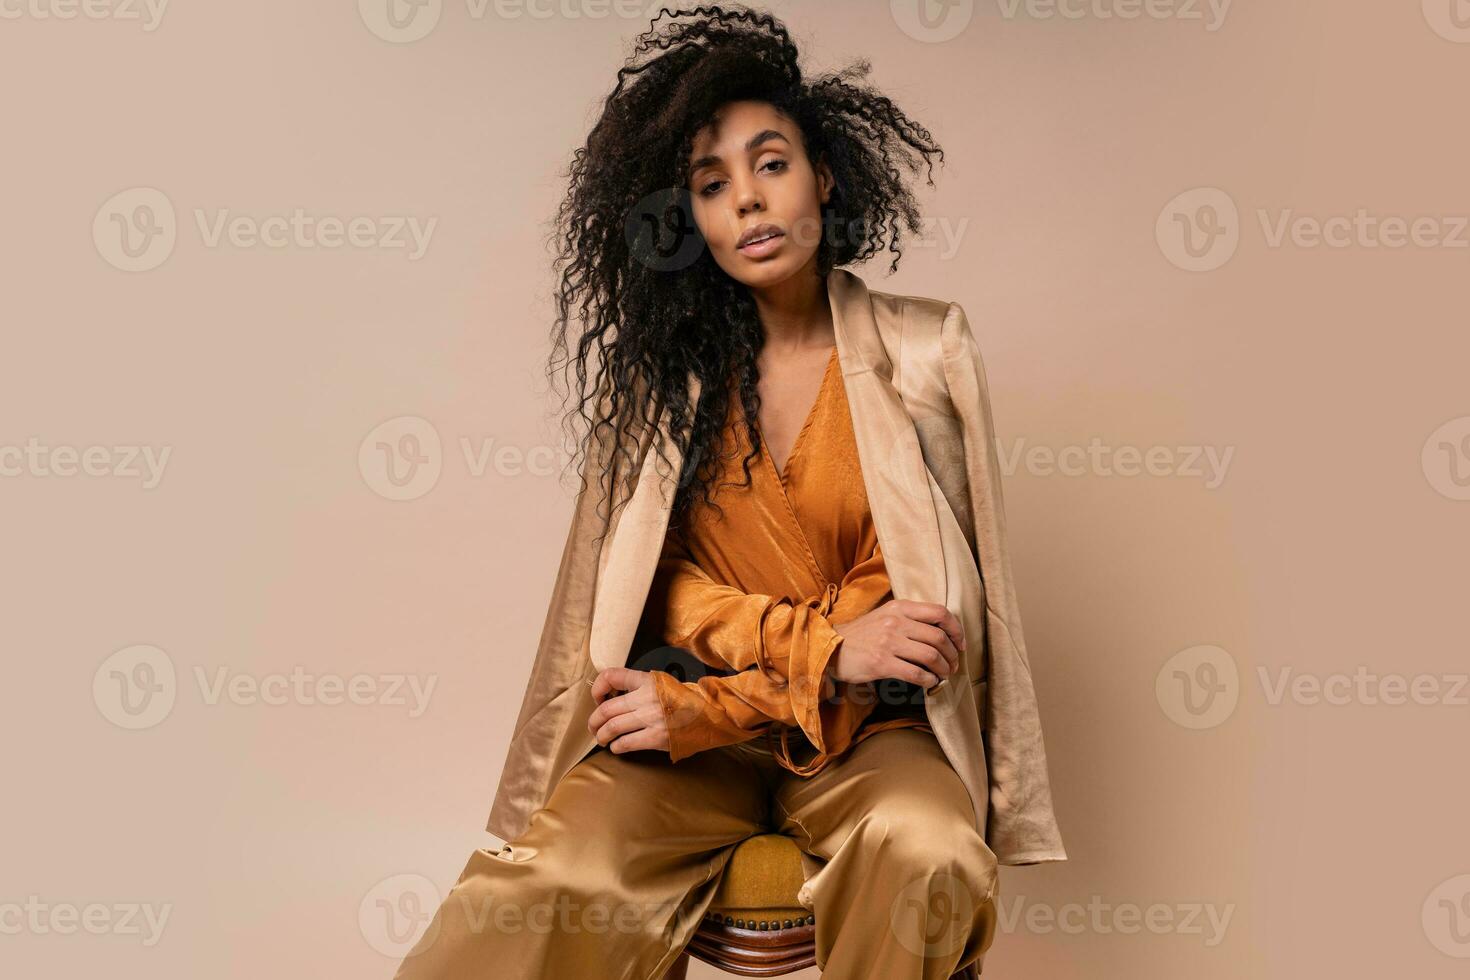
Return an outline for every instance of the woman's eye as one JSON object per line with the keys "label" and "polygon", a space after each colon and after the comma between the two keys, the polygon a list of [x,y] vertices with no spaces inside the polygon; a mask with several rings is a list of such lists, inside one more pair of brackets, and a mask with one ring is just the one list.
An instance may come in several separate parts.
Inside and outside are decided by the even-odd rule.
{"label": "woman's eye", "polygon": [[[787,161],[779,158],[774,158],[759,166],[758,171],[780,172],[788,167]],[[698,193],[702,196],[713,196],[726,181],[720,180],[713,180],[700,187]]]}

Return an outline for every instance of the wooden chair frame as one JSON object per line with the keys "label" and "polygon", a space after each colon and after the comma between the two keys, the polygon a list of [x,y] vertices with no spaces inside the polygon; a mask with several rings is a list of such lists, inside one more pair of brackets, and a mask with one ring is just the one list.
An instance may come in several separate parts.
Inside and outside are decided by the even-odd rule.
{"label": "wooden chair frame", "polygon": [[[800,921],[785,919],[778,923],[767,920],[742,920],[714,911],[706,917],[685,950],[665,975],[664,980],[686,980],[691,955],[730,974],[749,977],[777,977],[815,966],[814,917],[810,915]],[[972,967],[967,967],[952,975],[951,980],[979,980]]]}

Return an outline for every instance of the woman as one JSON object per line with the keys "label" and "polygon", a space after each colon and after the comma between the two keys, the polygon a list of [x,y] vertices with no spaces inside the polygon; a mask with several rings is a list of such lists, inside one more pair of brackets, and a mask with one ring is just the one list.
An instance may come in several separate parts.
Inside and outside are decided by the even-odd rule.
{"label": "woman", "polygon": [[573,307],[584,325],[572,356],[590,437],[583,482],[535,665],[488,826],[508,845],[476,852],[398,974],[402,978],[496,977],[661,978],[704,916],[734,845],[771,829],[794,837],[813,865],[799,899],[815,914],[817,966],[833,978],[943,978],[981,961],[994,936],[997,866],[1066,859],[1052,814],[1041,735],[1009,574],[983,371],[968,323],[957,304],[872,292],[843,266],[887,247],[897,268],[901,228],[918,231],[918,210],[897,169],[943,155],[925,130],[850,72],[805,81],[785,27],[749,10],[706,7],[653,21],[575,160],[562,210],[557,354],[565,353]]}

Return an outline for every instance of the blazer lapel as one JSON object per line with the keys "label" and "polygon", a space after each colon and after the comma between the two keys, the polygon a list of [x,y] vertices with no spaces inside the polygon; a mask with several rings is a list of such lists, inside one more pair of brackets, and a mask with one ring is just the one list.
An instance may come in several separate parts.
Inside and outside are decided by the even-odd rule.
{"label": "blazer lapel", "polygon": [[829,283],[838,353],[869,504],[894,596],[943,602],[947,582],[941,554],[941,538],[926,467],[915,428],[895,382],[895,370],[879,332],[866,284],[852,273],[838,269],[829,274]]}
{"label": "blazer lapel", "polygon": [[[952,578],[940,528],[936,497],[941,494],[925,462],[915,425],[902,397],[904,381],[888,350],[901,349],[904,339],[885,345],[865,282],[852,273],[837,268],[828,277],[836,337],[862,473],[877,536],[894,597],[945,604],[958,616],[963,580]],[[969,695],[967,678],[971,672],[964,654],[952,682],[926,694],[926,708],[937,737],[951,754],[964,752],[948,730],[948,719]]]}
{"label": "blazer lapel", "polygon": [[[588,644],[590,660],[597,669],[625,666],[663,546],[683,458],[678,445],[668,443],[669,471],[661,474],[651,437],[648,448],[643,452],[634,491],[609,533],[600,563]],[[692,403],[697,403],[701,384],[693,371],[688,375]],[[666,432],[669,414],[666,408],[658,421],[659,429]]]}

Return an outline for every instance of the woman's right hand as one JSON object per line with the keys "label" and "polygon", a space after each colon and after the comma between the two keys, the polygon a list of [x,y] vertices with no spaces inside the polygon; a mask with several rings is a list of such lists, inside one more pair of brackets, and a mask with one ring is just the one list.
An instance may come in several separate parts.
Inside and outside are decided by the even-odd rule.
{"label": "woman's right hand", "polygon": [[957,618],[942,604],[911,600],[893,599],[858,618],[833,627],[844,639],[828,666],[828,676],[849,683],[861,683],[890,678],[911,682],[929,690],[959,669],[959,652],[965,645],[963,630]]}

